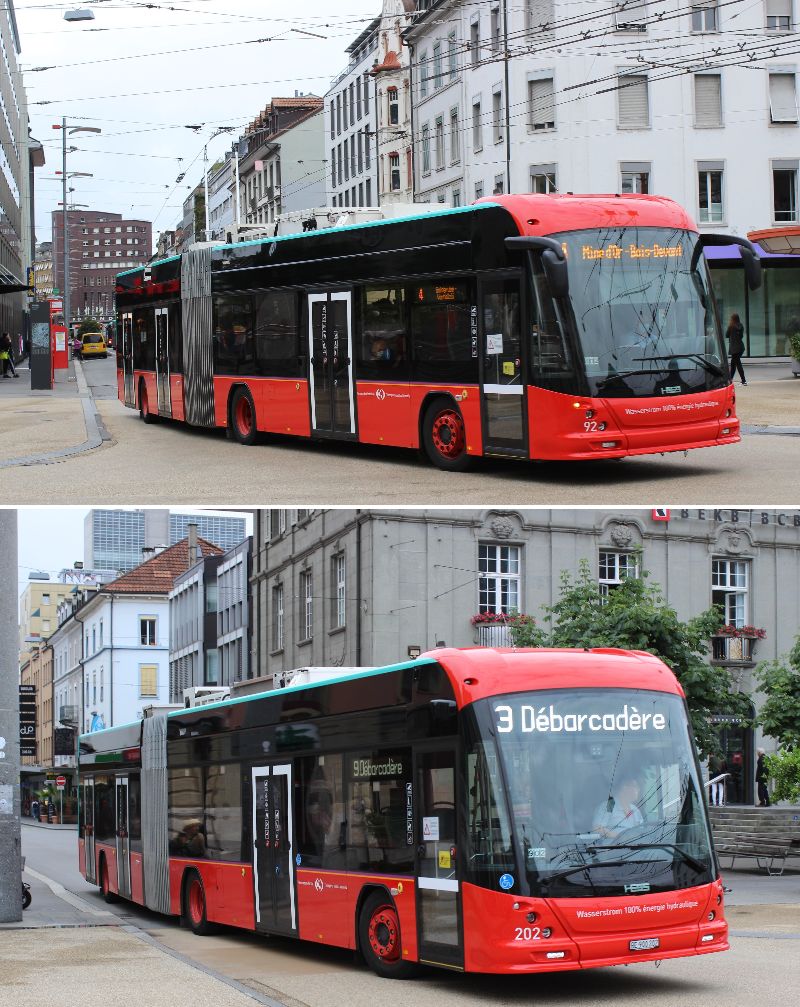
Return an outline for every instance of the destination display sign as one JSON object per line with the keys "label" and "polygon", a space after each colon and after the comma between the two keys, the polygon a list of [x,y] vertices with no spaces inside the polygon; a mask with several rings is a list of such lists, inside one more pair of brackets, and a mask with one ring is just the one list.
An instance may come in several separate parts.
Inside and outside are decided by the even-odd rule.
{"label": "destination display sign", "polygon": [[629,259],[630,260],[682,258],[684,251],[683,246],[679,244],[674,246],[658,244],[644,245],[633,243],[622,245],[614,243],[602,247],[589,244],[581,244],[581,254],[583,260],[609,260],[616,261]]}

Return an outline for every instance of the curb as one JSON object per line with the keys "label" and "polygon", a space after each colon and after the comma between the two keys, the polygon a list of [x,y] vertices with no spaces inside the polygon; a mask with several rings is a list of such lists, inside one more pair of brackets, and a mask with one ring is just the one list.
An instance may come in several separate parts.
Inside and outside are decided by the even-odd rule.
{"label": "curb", "polygon": [[74,359],[74,364],[78,393],[82,406],[87,439],[78,445],[53,451],[31,455],[0,461],[0,469],[5,468],[52,464],[99,447],[105,442],[111,442],[111,437],[98,414],[93,396],[83,373],[83,369],[79,359]]}

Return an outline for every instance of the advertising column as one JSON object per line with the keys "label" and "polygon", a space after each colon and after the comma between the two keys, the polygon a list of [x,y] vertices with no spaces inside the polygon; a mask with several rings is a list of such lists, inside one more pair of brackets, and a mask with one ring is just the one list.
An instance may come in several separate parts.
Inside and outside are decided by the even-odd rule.
{"label": "advertising column", "polygon": [[31,328],[30,356],[31,386],[32,390],[49,390],[53,388],[52,373],[52,362],[50,324],[50,306],[48,301],[33,301],[30,306]]}

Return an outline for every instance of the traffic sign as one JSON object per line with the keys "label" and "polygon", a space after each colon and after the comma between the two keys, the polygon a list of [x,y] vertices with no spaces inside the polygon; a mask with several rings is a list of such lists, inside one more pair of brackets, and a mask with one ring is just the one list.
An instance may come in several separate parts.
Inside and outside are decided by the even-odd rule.
{"label": "traffic sign", "polygon": [[66,777],[62,775],[56,776],[56,785],[59,790],[63,790],[66,785]]}

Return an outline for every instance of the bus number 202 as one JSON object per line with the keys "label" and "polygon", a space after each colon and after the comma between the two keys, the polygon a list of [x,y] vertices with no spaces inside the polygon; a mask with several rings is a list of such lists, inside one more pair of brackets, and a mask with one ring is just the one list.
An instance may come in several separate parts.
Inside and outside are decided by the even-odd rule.
{"label": "bus number 202", "polygon": [[517,927],[515,930],[515,941],[524,941],[539,940],[541,931],[539,927]]}

